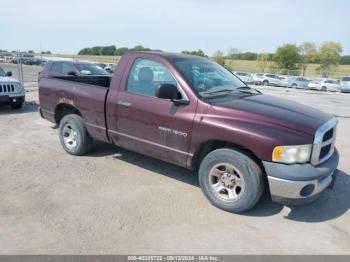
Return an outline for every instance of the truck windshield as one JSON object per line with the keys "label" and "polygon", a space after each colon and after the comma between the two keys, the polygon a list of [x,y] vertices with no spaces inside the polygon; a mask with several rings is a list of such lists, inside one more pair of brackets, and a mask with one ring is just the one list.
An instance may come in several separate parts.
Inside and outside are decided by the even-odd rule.
{"label": "truck windshield", "polygon": [[6,75],[5,71],[1,68],[0,69],[0,77],[5,77]]}
{"label": "truck windshield", "polygon": [[247,93],[256,94],[257,92],[252,89],[239,79],[233,74],[229,71],[223,67],[212,61],[203,59],[177,59],[173,62],[176,67],[188,81],[193,89],[203,98],[207,98],[230,94],[235,93]]}

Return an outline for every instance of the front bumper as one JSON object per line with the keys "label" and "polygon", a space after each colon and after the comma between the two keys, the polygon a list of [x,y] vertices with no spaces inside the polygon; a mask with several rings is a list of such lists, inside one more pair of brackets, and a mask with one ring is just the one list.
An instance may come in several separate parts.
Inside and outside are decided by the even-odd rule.
{"label": "front bumper", "polygon": [[299,164],[289,165],[264,161],[263,164],[268,177],[268,181],[271,197],[273,201],[284,204],[302,204],[310,202],[316,199],[325,189],[333,184],[337,175],[337,167],[339,160],[338,152],[335,150],[332,156],[328,160],[321,164],[316,166],[309,164]]}
{"label": "front bumper", "polygon": [[23,103],[25,100],[25,95],[16,95],[10,94],[12,95],[4,95],[0,96],[0,103],[6,104],[15,103]]}

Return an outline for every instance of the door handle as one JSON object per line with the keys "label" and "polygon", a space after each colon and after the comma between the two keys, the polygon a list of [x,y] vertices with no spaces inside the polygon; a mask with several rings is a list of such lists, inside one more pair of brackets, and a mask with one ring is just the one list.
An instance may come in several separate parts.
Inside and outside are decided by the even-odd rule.
{"label": "door handle", "polygon": [[119,100],[118,103],[118,105],[120,105],[124,107],[131,107],[132,104],[130,102],[124,101]]}

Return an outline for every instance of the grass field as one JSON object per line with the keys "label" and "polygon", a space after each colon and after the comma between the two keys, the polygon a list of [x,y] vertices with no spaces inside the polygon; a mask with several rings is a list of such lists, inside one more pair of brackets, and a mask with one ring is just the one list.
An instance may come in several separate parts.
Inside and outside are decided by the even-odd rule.
{"label": "grass field", "polygon": [[[244,71],[253,73],[260,72],[256,61],[238,60],[226,60],[226,65],[233,70],[238,71]],[[101,56],[79,55],[68,55],[56,54],[50,56],[68,58],[83,60],[88,60],[93,62],[116,63],[121,57],[115,56]],[[350,65],[340,65],[331,72],[330,77],[336,78],[340,78],[344,76],[350,76]],[[310,77],[318,77],[321,75],[316,70],[319,66],[319,64],[310,64],[307,68],[305,76]],[[279,73],[270,67],[271,68],[266,69],[265,72],[274,72]]]}

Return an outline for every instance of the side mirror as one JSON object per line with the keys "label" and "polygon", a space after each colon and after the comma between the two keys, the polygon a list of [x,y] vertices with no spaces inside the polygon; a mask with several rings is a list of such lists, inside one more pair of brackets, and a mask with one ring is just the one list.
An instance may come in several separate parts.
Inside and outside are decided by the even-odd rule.
{"label": "side mirror", "polygon": [[77,73],[74,71],[69,71],[67,74],[67,75],[72,76],[77,76]]}
{"label": "side mirror", "polygon": [[181,98],[181,94],[179,93],[178,89],[175,85],[171,84],[163,84],[159,85],[156,91],[156,96],[159,98],[165,99],[169,99],[174,102],[175,105],[188,105],[189,103],[189,101]]}
{"label": "side mirror", "polygon": [[10,72],[7,72],[7,76],[11,77],[12,76],[12,72],[8,71]]}
{"label": "side mirror", "polygon": [[157,90],[156,92],[156,96],[163,99],[169,99],[173,101],[173,100],[178,98],[178,90],[176,86],[172,84],[162,84],[160,85],[159,85]]}

